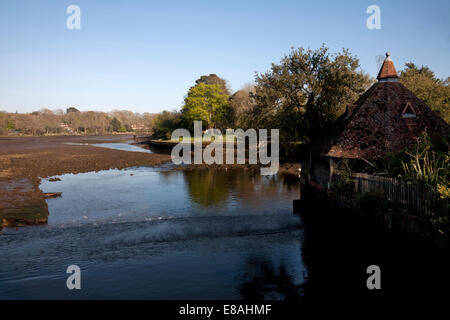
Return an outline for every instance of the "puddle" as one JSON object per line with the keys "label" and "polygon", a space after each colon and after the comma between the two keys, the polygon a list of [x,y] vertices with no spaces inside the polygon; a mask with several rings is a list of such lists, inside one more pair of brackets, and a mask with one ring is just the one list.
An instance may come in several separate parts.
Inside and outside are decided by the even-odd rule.
{"label": "puddle", "polygon": [[149,153],[153,153],[151,150],[142,148],[138,146],[125,143],[98,143],[94,144],[84,143],[77,143],[68,142],[63,144],[72,145],[81,145],[79,146],[86,145],[91,146],[100,147],[117,150],[135,152]]}

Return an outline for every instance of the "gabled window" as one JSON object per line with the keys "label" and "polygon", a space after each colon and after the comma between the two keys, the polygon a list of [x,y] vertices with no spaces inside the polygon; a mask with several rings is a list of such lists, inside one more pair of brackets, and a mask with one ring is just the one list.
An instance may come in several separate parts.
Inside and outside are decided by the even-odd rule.
{"label": "gabled window", "polygon": [[403,118],[414,118],[416,117],[416,113],[415,111],[409,102],[408,102],[403,110],[402,115]]}

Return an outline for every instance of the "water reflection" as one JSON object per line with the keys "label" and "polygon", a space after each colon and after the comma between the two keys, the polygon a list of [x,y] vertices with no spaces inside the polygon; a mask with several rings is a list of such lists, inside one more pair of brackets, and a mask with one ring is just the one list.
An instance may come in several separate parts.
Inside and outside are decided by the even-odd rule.
{"label": "water reflection", "polygon": [[236,185],[235,180],[236,175],[233,171],[226,175],[222,172],[215,172],[208,170],[192,170],[184,172],[184,174],[192,200],[201,205],[207,207],[213,205],[218,206],[223,203],[229,198],[231,191]]}
{"label": "water reflection", "polygon": [[[226,170],[220,169],[188,170],[182,171],[192,200],[198,204],[205,207],[224,205],[228,200],[232,202],[238,199],[245,199],[246,204],[253,206],[260,206],[264,199],[272,199],[284,193],[298,193],[298,179],[294,176],[289,174],[268,176],[262,176],[258,173],[235,168],[231,168]],[[176,173],[172,171],[168,171],[161,174],[168,177]]]}

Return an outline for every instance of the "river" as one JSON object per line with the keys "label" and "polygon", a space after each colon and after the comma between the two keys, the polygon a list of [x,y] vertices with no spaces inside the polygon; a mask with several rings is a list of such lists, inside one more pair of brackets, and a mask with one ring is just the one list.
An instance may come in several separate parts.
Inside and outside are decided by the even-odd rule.
{"label": "river", "polygon": [[[41,189],[45,192],[62,191],[62,198],[48,199],[49,214],[48,225],[2,230],[0,246],[0,299],[70,299],[74,298],[99,299],[137,298],[142,299],[231,299],[252,298],[283,299],[289,296],[301,296],[300,287],[307,275],[301,256],[302,227],[300,218],[292,213],[292,200],[298,198],[298,182],[279,176],[262,176],[243,170],[173,170],[170,165],[157,168],[147,167],[63,175],[55,182],[42,180]],[[68,290],[66,286],[66,267],[74,264],[81,268],[81,290]]]}

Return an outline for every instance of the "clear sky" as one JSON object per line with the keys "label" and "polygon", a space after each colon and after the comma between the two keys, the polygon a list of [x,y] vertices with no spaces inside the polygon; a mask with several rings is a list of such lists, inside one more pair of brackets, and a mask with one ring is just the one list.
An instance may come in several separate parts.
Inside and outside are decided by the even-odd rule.
{"label": "clear sky", "polygon": [[[26,112],[43,108],[58,109],[73,106],[83,110],[99,110],[126,109],[138,112],[155,112],[179,108],[188,89],[200,75],[214,73],[226,79],[234,91],[246,83],[253,81],[255,71],[263,72],[289,52],[291,47],[304,47],[319,48],[323,42],[335,52],[344,47],[359,57],[363,70],[375,77],[377,73],[376,57],[389,50],[397,69],[402,69],[405,62],[412,61],[419,65],[428,65],[441,79],[450,76],[450,1],[374,1],[323,1],[279,0],[275,1],[253,0],[202,1],[106,0],[53,0],[5,1],[0,2],[0,110]],[[377,4],[381,10],[381,30],[369,30],[366,26],[367,6]],[[81,8],[81,30],[67,30],[67,7],[74,4]]]}

